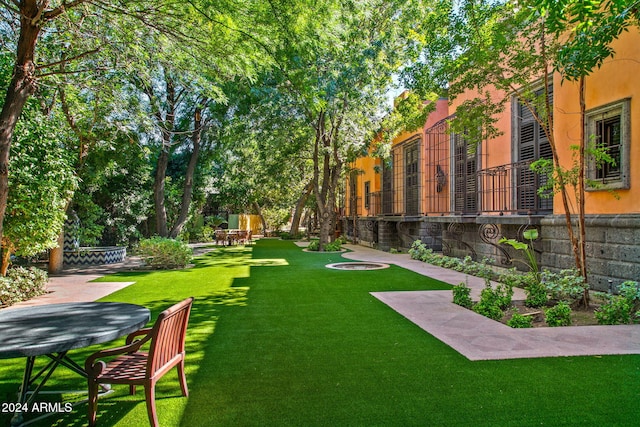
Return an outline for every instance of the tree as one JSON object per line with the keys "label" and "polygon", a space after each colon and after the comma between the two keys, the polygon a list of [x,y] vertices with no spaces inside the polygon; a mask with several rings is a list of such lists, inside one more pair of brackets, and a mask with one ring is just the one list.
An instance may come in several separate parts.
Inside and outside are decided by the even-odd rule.
{"label": "tree", "polygon": [[[134,0],[123,2],[105,2],[89,0],[77,0],[70,2],[31,0],[18,1],[2,1],[4,28],[14,43],[15,53],[12,76],[5,93],[3,105],[0,114],[0,239],[2,235],[8,195],[10,148],[15,127],[27,101],[37,91],[39,75],[45,69],[73,61],[95,52],[95,49],[75,54],[70,54],[81,39],[74,36],[72,31],[50,31],[52,23],[67,24],[72,27],[78,24],[86,17],[105,16],[107,20],[115,15],[134,18],[139,25],[146,25],[168,34],[181,35],[179,20],[168,8],[173,2],[156,4],[152,7],[145,7],[144,2]],[[65,52],[59,52],[61,59],[49,64],[42,64],[37,57],[37,43],[44,36],[51,37],[60,36],[58,49],[66,47]],[[94,14],[88,13],[92,11],[99,12]],[[102,23],[107,28],[106,21]]]}
{"label": "tree", "polygon": [[[577,207],[578,227],[578,235],[571,237],[577,268],[586,281],[588,276],[587,263],[585,215],[586,161],[588,152],[596,150],[596,155],[606,162],[614,161],[604,153],[597,151],[597,147],[588,147],[586,130],[586,77],[601,66],[605,60],[614,56],[615,52],[610,44],[631,26],[639,23],[640,11],[640,1],[614,0],[563,0],[559,1],[533,0],[532,5],[544,22],[547,29],[559,43],[557,53],[553,59],[553,68],[561,74],[563,81],[578,83],[579,97],[580,134],[574,186]],[[561,192],[566,187],[563,178],[567,172],[556,162],[551,173]],[[583,304],[588,306],[589,300],[588,287],[583,296]]]}
{"label": "tree", "polygon": [[66,218],[65,209],[77,185],[77,181],[74,172],[74,158],[66,149],[64,144],[70,135],[60,130],[64,128],[62,118],[53,116],[44,116],[38,113],[35,105],[30,105],[30,119],[20,121],[15,131],[15,142],[12,148],[12,168],[9,178],[9,186],[10,190],[2,240],[3,253],[0,274],[4,277],[10,264],[11,255],[30,256],[43,252],[56,246]]}
{"label": "tree", "polygon": [[[504,1],[500,2],[469,0],[450,5],[440,16],[425,24],[425,49],[423,57],[430,59],[413,67],[407,73],[407,81],[418,90],[445,88],[451,100],[470,90],[478,93],[477,99],[463,103],[456,113],[452,128],[467,135],[476,143],[491,139],[498,131],[492,126],[497,114],[501,113],[511,95],[515,93],[532,115],[549,142],[552,154],[553,182],[560,194],[569,238],[573,250],[576,267],[586,280],[587,275],[584,224],[584,135],[581,140],[580,157],[575,184],[567,172],[562,170],[557,148],[565,142],[553,132],[553,114],[550,96],[550,73],[554,68],[559,71],[565,80],[579,80],[601,64],[612,52],[608,45],[630,21],[637,8],[631,7],[624,1],[551,1],[537,0],[521,2]],[[569,189],[573,185],[576,190],[577,209],[573,210]],[[542,82],[543,89],[537,94],[532,90],[531,82]],[[578,233],[573,226],[574,215],[578,216]],[[583,300],[588,304],[588,292]],[[579,91],[584,95],[584,84]],[[584,102],[581,115],[584,119]]]}
{"label": "tree", "polygon": [[[262,5],[240,1],[228,2],[214,10],[208,2],[196,0],[183,3],[163,0],[151,3],[143,0],[106,1],[96,0],[53,1],[33,0],[1,0],[3,9],[0,13],[3,22],[0,30],[15,52],[12,77],[6,91],[0,117],[0,238],[2,237],[4,218],[7,206],[10,151],[13,133],[27,100],[36,92],[40,78],[80,72],[76,70],[64,70],[66,66],[88,58],[99,52],[110,51],[102,57],[113,62],[105,65],[111,68],[140,64],[136,59],[153,52],[159,40],[180,41],[181,56],[173,58],[176,64],[188,57],[209,58],[207,70],[212,74],[226,75],[231,69],[232,74],[249,72],[255,63],[250,60],[253,42],[241,29],[246,27],[257,28],[234,18],[253,19],[252,7],[259,9]],[[96,63],[90,63],[85,70],[85,75],[103,69],[104,63],[96,67]],[[144,69],[128,69],[129,73],[144,73]],[[47,48],[40,44],[44,40],[48,41]],[[128,55],[128,60],[123,60],[123,55]]]}
{"label": "tree", "polygon": [[311,141],[313,165],[313,191],[320,217],[320,251],[332,239],[336,217],[336,202],[345,162],[372,138],[382,119],[384,107],[387,103],[386,90],[392,82],[393,75],[415,53],[411,37],[415,34],[411,24],[416,17],[429,10],[429,5],[419,1],[401,2],[372,0],[355,2],[337,2],[329,1],[309,3],[272,2],[273,14],[280,29],[277,47],[273,54],[276,64],[277,87],[283,96],[288,96],[295,102],[306,123],[314,131]]}

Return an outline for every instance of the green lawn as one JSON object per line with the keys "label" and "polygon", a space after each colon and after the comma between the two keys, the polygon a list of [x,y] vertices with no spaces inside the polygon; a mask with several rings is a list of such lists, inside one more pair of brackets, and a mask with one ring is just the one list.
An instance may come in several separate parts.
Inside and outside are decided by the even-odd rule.
{"label": "green lawn", "polygon": [[[342,260],[337,254],[306,253],[289,241],[262,240],[252,247],[221,248],[198,259],[195,267],[184,271],[117,274],[103,280],[136,280],[133,285],[104,299],[142,304],[152,309],[154,318],[165,306],[190,295],[196,296],[188,334],[188,366],[189,398],[181,398],[175,373],[168,374],[158,385],[158,414],[161,426],[494,426],[572,425],[589,426],[620,425],[637,426],[640,418],[640,356],[574,357],[478,362],[469,361],[371,296],[370,291],[446,289],[450,286],[396,267],[374,271],[340,271],[325,269],[325,264]],[[147,424],[143,392],[131,398],[121,386],[112,396],[99,401],[99,426],[141,426]],[[3,360],[0,366],[0,401],[11,402],[20,380],[22,360]],[[86,405],[78,405],[72,413],[57,415],[35,425],[84,426]],[[83,388],[85,383],[60,369],[53,385]],[[95,348],[73,354],[79,361]],[[8,415],[2,414],[0,424],[8,425]]]}

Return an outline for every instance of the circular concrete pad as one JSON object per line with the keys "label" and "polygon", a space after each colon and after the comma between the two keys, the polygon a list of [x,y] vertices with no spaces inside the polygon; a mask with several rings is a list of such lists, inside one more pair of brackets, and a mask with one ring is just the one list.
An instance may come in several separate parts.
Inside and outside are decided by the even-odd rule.
{"label": "circular concrete pad", "polygon": [[375,270],[388,268],[390,266],[387,264],[375,262],[342,262],[340,263],[335,263],[326,265],[327,268],[333,269],[354,271],[371,270]]}

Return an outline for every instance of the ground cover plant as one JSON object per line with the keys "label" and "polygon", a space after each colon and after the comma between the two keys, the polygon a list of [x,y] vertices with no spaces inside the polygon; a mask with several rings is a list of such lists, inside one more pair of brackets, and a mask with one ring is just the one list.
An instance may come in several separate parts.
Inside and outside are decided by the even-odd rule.
{"label": "ground cover plant", "polygon": [[[373,271],[342,271],[326,269],[323,265],[343,260],[339,254],[311,254],[301,251],[293,242],[265,239],[250,247],[222,247],[195,260],[195,267],[181,270],[121,273],[103,280],[137,281],[132,286],[111,295],[104,300],[138,303],[152,308],[152,319],[169,304],[191,295],[196,296],[187,339],[187,374],[191,396],[182,399],[175,374],[167,374],[159,384],[156,399],[161,426],[407,426],[414,425],[463,426],[604,425],[633,426],[640,415],[637,400],[640,390],[640,356],[572,357],[471,362],[373,297],[368,292],[452,289],[441,283],[397,267]],[[99,426],[148,425],[143,395],[128,397],[126,387],[121,387],[99,403]],[[11,359],[0,364],[0,401],[11,401],[19,383],[24,360]],[[84,426],[86,405],[78,405],[71,413],[56,415],[34,426]],[[50,386],[84,388],[84,382],[61,368]],[[94,351],[95,347],[72,354],[78,360]],[[8,416],[0,413],[0,424],[8,425]]]}

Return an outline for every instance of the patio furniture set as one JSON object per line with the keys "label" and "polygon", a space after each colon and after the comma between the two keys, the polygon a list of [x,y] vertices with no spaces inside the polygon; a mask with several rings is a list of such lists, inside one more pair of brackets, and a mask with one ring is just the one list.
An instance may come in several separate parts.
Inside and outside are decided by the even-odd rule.
{"label": "patio furniture set", "polygon": [[[53,304],[0,311],[0,359],[26,357],[26,364],[16,403],[12,405],[14,414],[11,422],[12,426],[25,425],[42,417],[24,421],[25,416],[35,404],[45,385],[58,366],[62,365],[87,379],[88,387],[88,419],[90,427],[96,425],[97,402],[100,389],[109,391],[109,384],[128,384],[133,395],[137,385],[144,386],[150,426],[158,426],[155,404],[155,383],[172,368],[177,367],[182,394],[187,397],[188,391],[184,369],[185,345],[185,335],[193,298],[188,298],[161,312],[152,327],[141,329],[150,319],[150,310],[135,304],[90,302]],[[87,357],[83,368],[68,356],[68,351],[114,340],[127,334],[125,346],[101,350]],[[34,373],[35,361],[39,355],[50,359],[46,365]]]}

